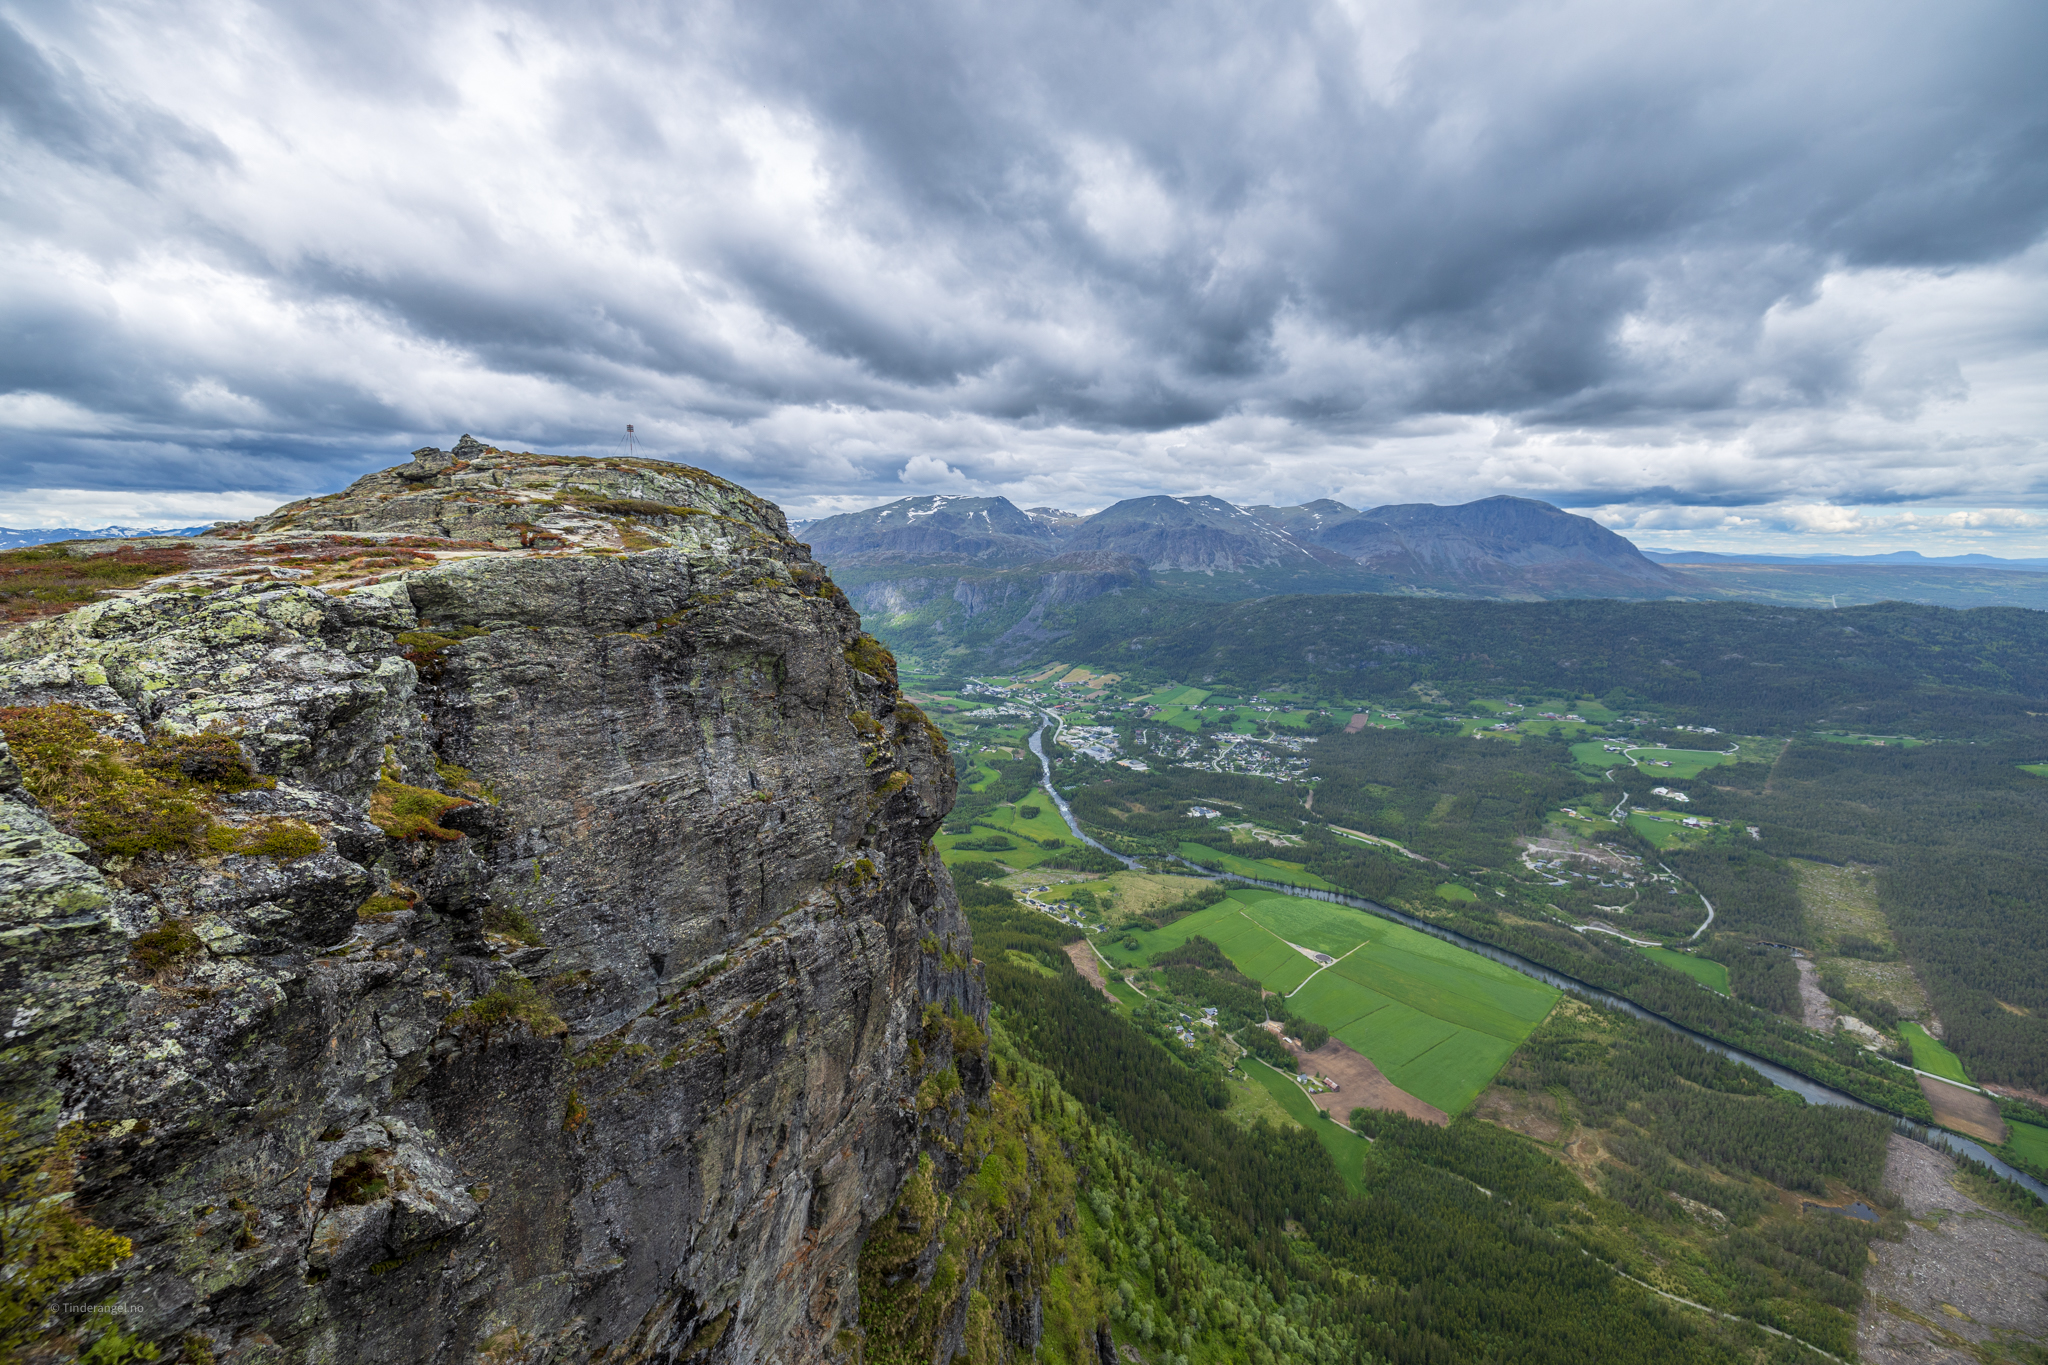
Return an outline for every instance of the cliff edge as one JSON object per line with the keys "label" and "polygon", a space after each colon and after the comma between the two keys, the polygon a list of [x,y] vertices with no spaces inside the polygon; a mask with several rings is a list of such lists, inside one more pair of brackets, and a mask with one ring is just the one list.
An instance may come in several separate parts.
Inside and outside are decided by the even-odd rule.
{"label": "cliff edge", "polygon": [[25,1358],[62,1358],[97,1336],[199,1361],[809,1361],[858,1355],[857,1255],[918,1164],[921,1143],[985,1091],[985,1000],[950,883],[928,841],[955,795],[943,738],[897,691],[893,662],[770,504],[706,473],[648,460],[589,461],[506,452],[469,439],[177,549],[156,578],[0,634],[0,1001],[11,1231],[48,1275],[0,1305]]}

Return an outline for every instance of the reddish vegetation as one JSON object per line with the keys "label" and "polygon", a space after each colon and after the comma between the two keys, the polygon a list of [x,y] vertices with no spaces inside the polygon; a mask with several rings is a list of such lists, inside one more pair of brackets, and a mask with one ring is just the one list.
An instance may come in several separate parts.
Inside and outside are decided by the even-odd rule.
{"label": "reddish vegetation", "polygon": [[80,557],[50,547],[36,547],[0,554],[0,622],[12,623],[62,614],[98,599],[104,590],[132,587],[156,577],[180,571],[191,563],[187,547],[141,548],[124,546],[111,552]]}
{"label": "reddish vegetation", "polygon": [[380,538],[322,533],[251,541],[244,535],[211,535],[172,546],[123,546],[99,553],[76,556],[60,545],[40,546],[0,553],[0,627],[65,613],[101,599],[107,592],[134,589],[154,579],[191,570],[225,574],[229,578],[208,580],[207,587],[218,587],[235,578],[266,575],[272,566],[313,571],[293,580],[316,587],[342,577],[433,564],[434,552],[494,550],[488,542],[413,535]]}

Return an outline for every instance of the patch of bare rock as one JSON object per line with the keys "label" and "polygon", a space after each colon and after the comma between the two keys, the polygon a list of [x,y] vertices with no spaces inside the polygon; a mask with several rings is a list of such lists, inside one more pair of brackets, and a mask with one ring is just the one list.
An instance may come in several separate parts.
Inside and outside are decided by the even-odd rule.
{"label": "patch of bare rock", "polygon": [[1875,1262],[1865,1278],[1866,1297],[1859,1324],[1857,1350],[1869,1365],[1971,1365],[1991,1359],[2031,1359],[2048,1341],[2048,1242],[2010,1217],[1988,1210],[1954,1186],[1955,1163],[1927,1146],[1894,1135],[1889,1144],[1885,1181],[1900,1196],[1910,1221],[1903,1241],[1872,1243]]}

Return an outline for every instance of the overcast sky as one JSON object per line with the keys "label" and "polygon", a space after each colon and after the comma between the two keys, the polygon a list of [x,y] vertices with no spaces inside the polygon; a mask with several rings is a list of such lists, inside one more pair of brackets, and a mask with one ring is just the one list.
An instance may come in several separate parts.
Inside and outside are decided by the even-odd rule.
{"label": "overcast sky", "polygon": [[1289,3],[635,3],[0,3],[0,525],[198,522],[325,490],[466,431],[513,448],[603,453],[632,421],[648,452],[710,467],[808,516],[926,492],[1001,492],[1020,504],[1089,508],[1141,493],[1211,493],[1242,502],[1457,502],[1507,491],[1583,510],[1648,546],[2048,554],[2048,8],[2037,1]]}

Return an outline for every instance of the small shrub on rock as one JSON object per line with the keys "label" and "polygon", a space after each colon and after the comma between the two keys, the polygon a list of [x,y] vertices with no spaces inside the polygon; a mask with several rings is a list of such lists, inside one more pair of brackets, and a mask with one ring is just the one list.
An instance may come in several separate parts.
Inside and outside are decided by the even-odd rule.
{"label": "small shrub on rock", "polygon": [[130,957],[140,968],[155,977],[162,977],[175,971],[204,948],[204,943],[188,924],[179,919],[169,919],[138,937],[131,946]]}
{"label": "small shrub on rock", "polygon": [[445,1026],[453,1030],[478,1029],[487,1036],[521,1024],[537,1036],[558,1036],[567,1032],[567,1026],[548,999],[524,975],[511,972],[500,978],[492,990],[446,1017]]}

